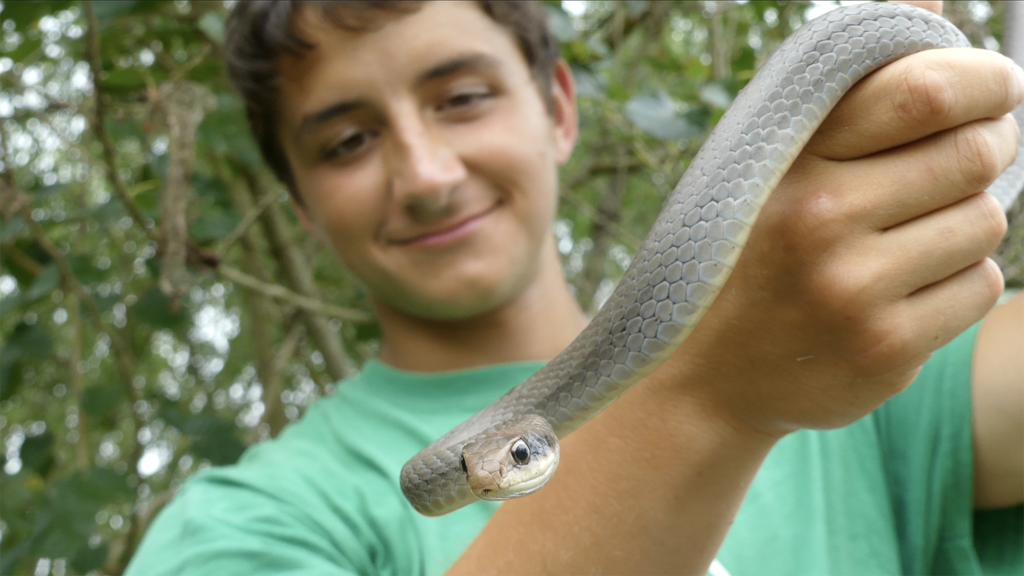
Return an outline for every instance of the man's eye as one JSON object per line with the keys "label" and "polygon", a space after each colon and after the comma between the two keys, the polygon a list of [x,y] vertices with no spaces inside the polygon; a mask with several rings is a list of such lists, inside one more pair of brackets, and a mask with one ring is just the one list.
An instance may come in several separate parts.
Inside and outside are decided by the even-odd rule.
{"label": "man's eye", "polygon": [[454,94],[445,100],[441,107],[442,110],[460,110],[468,108],[492,96],[489,92],[480,91],[478,92],[466,92]]}
{"label": "man's eye", "polygon": [[343,158],[354,155],[368,145],[372,138],[372,135],[366,132],[358,132],[344,139],[340,142],[328,148],[324,153],[325,159],[330,159]]}

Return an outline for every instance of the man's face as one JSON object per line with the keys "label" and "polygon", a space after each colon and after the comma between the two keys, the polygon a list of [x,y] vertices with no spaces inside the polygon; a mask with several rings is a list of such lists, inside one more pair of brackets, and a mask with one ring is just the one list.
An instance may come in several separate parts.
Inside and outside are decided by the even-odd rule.
{"label": "man's face", "polygon": [[283,60],[281,137],[309,218],[324,233],[346,264],[365,282],[376,302],[422,318],[465,319],[493,309],[523,291],[536,276],[542,252],[554,248],[551,227],[557,204],[557,167],[566,161],[575,142],[576,120],[570,79],[556,80],[554,113],[549,113],[513,36],[481,11],[475,3],[426,2],[420,11],[390,19],[381,29],[364,33],[348,33],[314,17],[318,11],[306,10],[300,19],[302,30],[317,47],[300,58]]}

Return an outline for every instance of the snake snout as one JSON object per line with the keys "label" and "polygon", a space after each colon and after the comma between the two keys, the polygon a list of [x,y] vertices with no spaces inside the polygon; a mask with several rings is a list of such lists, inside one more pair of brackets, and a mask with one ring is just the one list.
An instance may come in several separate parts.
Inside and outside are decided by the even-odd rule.
{"label": "snake snout", "polygon": [[470,488],[478,498],[488,500],[502,500],[523,496],[539,489],[552,477],[557,466],[559,450],[557,437],[545,419],[534,415],[528,415],[516,420],[502,430],[479,441],[467,443],[462,451],[460,466],[466,474]]}

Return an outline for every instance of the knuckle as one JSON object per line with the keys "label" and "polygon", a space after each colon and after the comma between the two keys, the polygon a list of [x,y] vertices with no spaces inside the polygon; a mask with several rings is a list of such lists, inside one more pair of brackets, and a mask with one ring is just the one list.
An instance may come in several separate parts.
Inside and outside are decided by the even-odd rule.
{"label": "knuckle", "polygon": [[809,194],[795,201],[791,208],[791,225],[785,229],[786,235],[797,241],[812,245],[819,245],[832,239],[847,220],[847,208],[838,194],[834,194],[827,191],[820,190]]}
{"label": "knuckle", "polygon": [[893,91],[895,113],[905,124],[914,125],[924,121],[931,121],[945,119],[950,115],[954,105],[953,89],[943,73],[932,67],[927,65],[911,69],[902,79],[903,84],[902,89]]}
{"label": "knuckle", "polygon": [[818,274],[814,277],[812,287],[808,292],[817,298],[816,307],[831,315],[843,325],[856,327],[862,323],[872,307],[871,303],[878,286],[875,273],[868,265],[852,266],[844,259],[836,258],[829,265],[821,266]]}
{"label": "knuckle", "polygon": [[994,306],[1003,292],[1005,284],[1005,279],[1001,270],[996,262],[990,258],[986,258],[978,268],[978,273],[981,277],[982,289],[981,299],[982,297],[986,303],[985,309]]}
{"label": "knuckle", "polygon": [[914,351],[914,333],[906,322],[899,322],[892,319],[877,318],[865,324],[860,333],[859,350],[850,356],[855,371],[863,376],[877,376],[890,372],[907,361]]}
{"label": "knuckle", "polygon": [[1001,60],[999,63],[1000,74],[1002,81],[1002,86],[1005,96],[1005,100],[1013,109],[1021,104],[1021,87],[1015,73],[1014,69],[1017,65],[1011,57],[1000,55]]}
{"label": "knuckle", "polygon": [[983,127],[981,123],[975,122],[964,126],[954,132],[953,145],[958,167],[965,184],[980,189],[993,181],[998,175],[1003,167],[1000,156],[1000,147],[993,133]]}
{"label": "knuckle", "polygon": [[977,218],[978,229],[984,238],[988,241],[989,249],[994,249],[1007,232],[1008,228],[1008,223],[1006,215],[996,198],[989,194],[980,194],[978,197],[978,214]]}

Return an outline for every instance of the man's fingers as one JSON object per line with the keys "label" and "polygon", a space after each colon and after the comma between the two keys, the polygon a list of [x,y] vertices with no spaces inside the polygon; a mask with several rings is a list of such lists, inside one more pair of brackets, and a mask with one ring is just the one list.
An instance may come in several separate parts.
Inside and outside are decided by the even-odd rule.
{"label": "man's fingers", "polygon": [[941,16],[943,12],[943,0],[897,0],[893,3],[905,4],[914,6],[928,10]]}
{"label": "man's fingers", "polygon": [[913,333],[932,335],[931,341],[918,339],[917,344],[922,347],[921,352],[929,352],[946,344],[981,318],[996,302],[1003,289],[1003,276],[997,265],[991,259],[987,259],[972,265],[941,281],[923,288],[903,301],[902,324]]}
{"label": "man's fingers", "polygon": [[[841,202],[845,206],[844,217],[861,222],[875,230],[885,230],[960,201],[983,190],[1013,163],[1017,153],[1019,130],[1012,116],[1007,115],[1000,118],[980,120],[932,136],[891,151],[844,163],[837,163],[836,169],[859,182],[858,186],[849,188]],[[843,181],[846,177],[840,175],[838,180]]]}
{"label": "man's fingers", "polygon": [[886,66],[852,88],[826,119],[805,150],[813,155],[834,160],[849,160],[903,145],[962,124],[984,118],[996,118],[1009,113],[1024,101],[1024,76],[1018,76],[1014,69],[1020,70],[1010,59],[991,51],[963,48],[942,50],[931,50],[909,56]]}
{"label": "man's fingers", "polygon": [[962,201],[891,229],[871,238],[871,250],[883,257],[875,261],[884,265],[886,270],[876,270],[876,276],[892,278],[891,288],[900,296],[916,293],[923,288],[942,281],[984,259],[998,244],[1006,230],[1006,217],[995,199],[986,194],[977,194]]}

